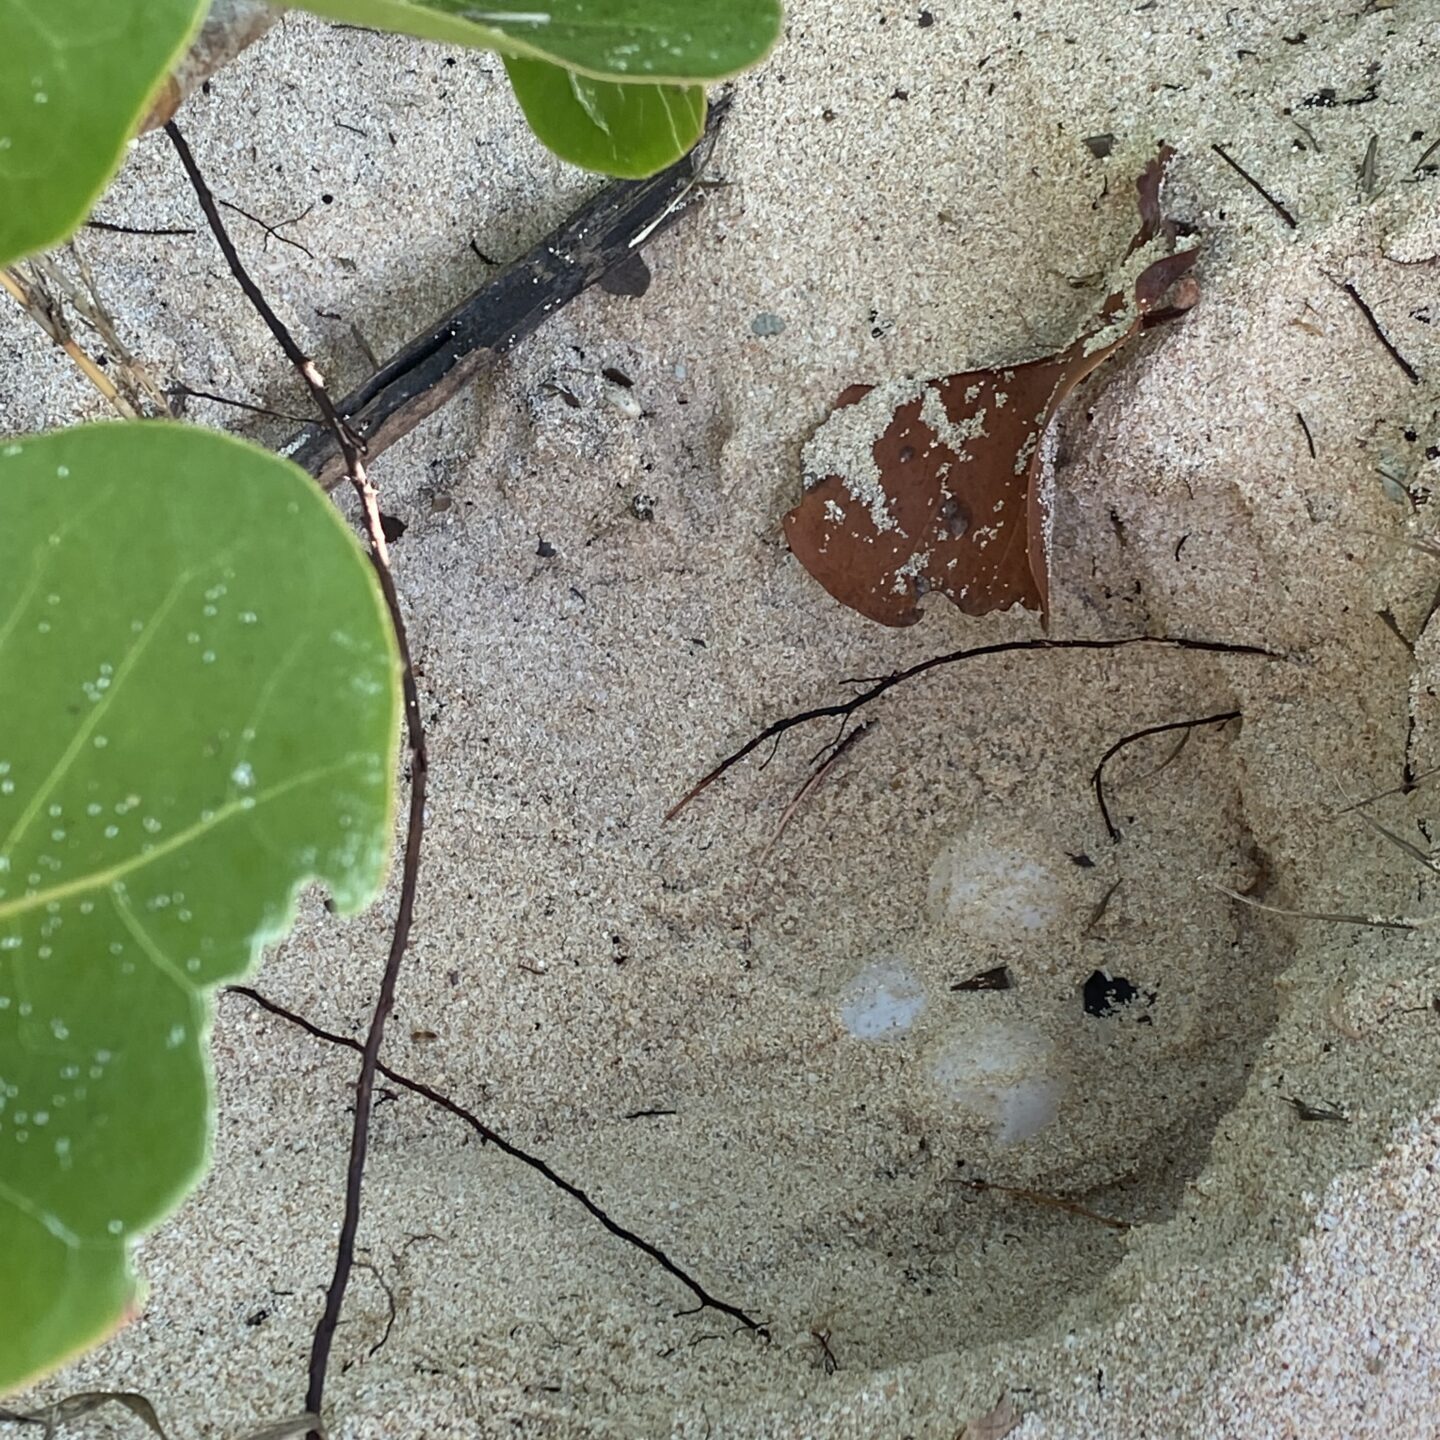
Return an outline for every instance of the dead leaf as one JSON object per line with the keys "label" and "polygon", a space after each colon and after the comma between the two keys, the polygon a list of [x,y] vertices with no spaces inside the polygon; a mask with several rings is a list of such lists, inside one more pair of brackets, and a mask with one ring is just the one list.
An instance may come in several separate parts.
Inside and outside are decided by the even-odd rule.
{"label": "dead leaf", "polygon": [[307,1412],[248,1433],[242,1440],[286,1440],[290,1437],[299,1434],[313,1432],[321,1436],[323,1440],[327,1433],[323,1424],[317,1415]]}
{"label": "dead leaf", "polygon": [[1144,328],[1181,315],[1198,301],[1198,288],[1190,274],[1197,250],[1172,251],[1176,228],[1160,211],[1160,181],[1173,151],[1164,146],[1137,180],[1141,226],[1111,291],[1092,323],[1060,354],[1022,364],[980,369],[922,382],[906,381],[848,388],[803,452],[806,494],[784,520],[789,547],[810,573],[841,602],[884,625],[909,625],[921,616],[917,601],[932,589],[944,594],[974,617],[1020,605],[1048,618],[1051,499],[1044,477],[1047,439],[1059,406],[1081,380]]}
{"label": "dead leaf", "polygon": [[116,1404],[128,1410],[161,1440],[167,1440],[166,1434],[151,1403],[140,1393],[119,1391],[97,1391],[77,1393],[30,1412],[16,1412],[0,1407],[0,1421],[16,1424],[27,1424],[41,1427],[46,1440],[68,1425],[107,1405]]}
{"label": "dead leaf", "polygon": [[1007,1390],[1002,1391],[994,1407],[988,1412],[967,1422],[957,1434],[956,1440],[1002,1440],[1018,1427],[1022,1418]]}

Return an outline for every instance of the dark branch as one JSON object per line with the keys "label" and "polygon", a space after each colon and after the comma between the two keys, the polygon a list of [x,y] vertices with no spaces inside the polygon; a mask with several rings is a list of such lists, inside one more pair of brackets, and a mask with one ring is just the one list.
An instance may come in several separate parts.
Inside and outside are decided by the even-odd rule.
{"label": "dark branch", "polygon": [[[769,740],[779,738],[792,729],[822,719],[838,717],[846,720],[897,686],[937,668],[990,655],[1023,652],[1069,650],[1115,650],[1134,645],[1152,645],[1192,651],[1280,659],[1282,655],[1258,646],[1173,637],[1140,635],[1115,639],[1031,640],[1007,642],[959,650],[931,658],[880,679],[846,701],[809,709],[772,723],[711,770],[666,814],[667,821],[676,817],[711,784]],[[836,742],[843,740],[843,730]]]}
{"label": "dark branch", "polygon": [[305,1410],[320,1416],[330,1355],[352,1269],[368,1147],[375,1078],[386,1022],[393,1007],[399,971],[412,931],[422,845],[428,774],[428,753],[407,632],[393,576],[375,489],[368,479],[360,442],[336,413],[319,370],[273,311],[242,263],[220,215],[219,208],[178,127],[171,121],[165,126],[233,276],[307,386],[344,461],[344,473],[359,497],[364,513],[374,567],[392,625],[402,667],[402,689],[410,762],[410,796],[399,899],[387,958],[363,1050],[356,1095],[341,1228],[325,1306],[312,1342]]}
{"label": "dark branch", "polygon": [[[689,155],[658,175],[644,181],[610,183],[547,238],[503,270],[401,350],[381,368],[337,403],[336,410],[363,440],[370,458],[390,447],[469,384],[491,358],[503,355],[569,302],[635,256],[645,244],[691,210],[707,188],[701,178],[728,106],[723,98],[712,105],[705,137]],[[329,489],[345,478],[343,458],[329,426],[312,425],[296,434],[279,449]]]}
{"label": "dark branch", "polygon": [[1105,798],[1103,778],[1106,764],[1131,743],[1150,736],[1178,731],[1188,731],[1211,724],[1219,725],[1241,717],[1241,711],[1231,711],[1200,718],[1155,725],[1124,736],[1107,750],[1093,772],[1092,783],[1103,820],[1112,841],[1118,843],[1122,834],[1113,823]]}
{"label": "dark branch", "polygon": [[[493,1145],[501,1152],[525,1165],[582,1205],[610,1234],[643,1252],[694,1295],[702,1306],[727,1315],[755,1333],[765,1334],[763,1327],[742,1310],[716,1298],[657,1247],[612,1219],[586,1192],[557,1174],[545,1161],[510,1142],[466,1108],[423,1082],[414,1080],[381,1062],[376,1069],[393,1083],[421,1097],[467,1124],[485,1142]],[[226,993],[239,995],[324,1042],[358,1051],[362,1048],[359,1041],[325,1030],[249,987],[230,986]],[[639,1112],[643,1114],[674,1114],[670,1111]]]}
{"label": "dark branch", "polygon": [[[310,389],[328,430],[337,438],[344,433],[344,428],[312,360],[307,356],[274,311],[246,269],[219,213],[219,205],[202,174],[187,143],[175,122],[171,121],[164,126],[197,197],[208,224],[236,281],[279,345],[286,357]],[[350,472],[346,469],[341,471],[341,479]]]}

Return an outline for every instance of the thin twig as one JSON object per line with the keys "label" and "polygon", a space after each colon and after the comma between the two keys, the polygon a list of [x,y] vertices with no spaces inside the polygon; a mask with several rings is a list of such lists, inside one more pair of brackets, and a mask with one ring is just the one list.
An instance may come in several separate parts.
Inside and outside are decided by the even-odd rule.
{"label": "thin twig", "polygon": [[1412,777],[1412,784],[1396,786],[1351,803],[1336,812],[1337,815],[1343,815],[1386,798],[1399,794],[1408,794],[1418,787],[1418,783],[1440,772],[1440,766],[1435,766]]}
{"label": "thin twig", "polygon": [[1359,309],[1377,338],[1388,353],[1412,384],[1420,385],[1420,374],[1398,349],[1382,328],[1372,309],[1360,294],[1352,282],[1346,281],[1342,287],[1351,298]]}
{"label": "thin twig", "polygon": [[1365,824],[1381,837],[1387,840],[1412,858],[1420,865],[1434,874],[1440,875],[1440,867],[1428,852],[1376,821],[1360,808],[1356,813]]}
{"label": "thin twig", "polygon": [[388,1342],[397,1318],[397,1306],[394,1291],[377,1265],[366,1259],[357,1257],[354,1262],[355,1267],[369,1271],[373,1276],[385,1296],[387,1303],[387,1317],[385,1326],[381,1337],[371,1345],[367,1353],[369,1358],[373,1358]]}
{"label": "thin twig", "polygon": [[1310,920],[1372,928],[1412,931],[1432,923],[1439,917],[1427,917],[1418,919],[1370,914],[1307,911],[1269,905],[1201,876],[1202,881],[1226,896],[1251,908],[1286,918]]}
{"label": "thin twig", "polygon": [[755,879],[759,875],[804,801],[821,785],[843,756],[868,730],[868,725],[861,725],[837,742],[829,756],[820,763],[797,790],[783,813],[775,832],[757,863]]}
{"label": "thin twig", "polygon": [[1299,1120],[1306,1122],[1325,1122],[1343,1124],[1349,1124],[1349,1117],[1342,1111],[1329,1107],[1313,1105],[1296,1096],[1283,1097],[1294,1110]]}
{"label": "thin twig", "polygon": [[769,740],[778,738],[792,729],[821,719],[851,716],[897,686],[937,668],[987,656],[1008,653],[1075,650],[1108,651],[1136,645],[1152,645],[1191,651],[1277,659],[1285,658],[1279,653],[1260,646],[1198,640],[1179,637],[1138,635],[1113,639],[1086,639],[1064,640],[1037,639],[999,643],[955,651],[931,658],[881,678],[846,701],[808,709],[768,725],[704,776],[666,813],[665,820],[674,819],[708,787]]}
{"label": "thin twig", "polygon": [[1241,712],[1233,710],[1201,718],[1167,723],[1145,728],[1122,737],[1103,754],[1092,775],[1092,784],[1103,820],[1111,840],[1117,843],[1122,839],[1120,830],[1113,823],[1104,793],[1104,771],[1106,764],[1131,743],[1153,735],[1181,730],[1186,731],[1212,724],[1222,724],[1241,717]]}
{"label": "thin twig", "polygon": [[[543,1159],[527,1152],[485,1124],[474,1113],[423,1082],[416,1081],[380,1061],[376,1069],[391,1082],[441,1108],[469,1126],[482,1140],[528,1167],[583,1206],[612,1235],[644,1253],[691,1292],[702,1306],[725,1314],[756,1333],[765,1334],[763,1327],[739,1308],[713,1297],[703,1286],[654,1245],[617,1222],[584,1191],[555,1172]],[[359,1041],[326,1030],[247,986],[230,986],[225,993],[239,995],[320,1040],[357,1051],[362,1049]]]}
{"label": "thin twig", "polygon": [[105,305],[93,273],[78,244],[73,240],[63,248],[75,271],[73,276],[58,261],[58,255],[43,254],[30,257],[27,264],[32,277],[46,287],[52,287],[69,302],[83,322],[97,333],[114,362],[113,368],[107,371],[137,413],[144,413],[147,400],[160,415],[172,415],[171,402],[147,367],[132,352],[121,337],[118,324]]}
{"label": "thin twig", "polygon": [[351,454],[360,454],[331,401],[323,378],[311,358],[305,354],[268,302],[246,269],[219,213],[219,204],[208,186],[179,127],[171,120],[163,127],[174,147],[200,203],[201,208],[234,278],[277,342],[287,358],[309,388],[326,425],[334,434],[346,458],[347,472],[351,470]]}
{"label": "thin twig", "polygon": [[1090,935],[1107,913],[1114,897],[1123,884],[1124,877],[1119,877],[1112,882],[1100,900],[1095,906],[1089,919],[1082,932],[1082,937]]}
{"label": "thin twig", "polygon": [[1094,1221],[1112,1229],[1123,1232],[1132,1228],[1132,1222],[1117,1219],[1100,1214],[1079,1203],[1065,1197],[1027,1188],[992,1183],[981,1179],[961,1179],[957,1182],[964,1187],[978,1193],[997,1193],[1061,1211]]}
{"label": "thin twig", "polygon": [[141,1393],[130,1391],[89,1391],[72,1394],[34,1411],[20,1412],[0,1406],[0,1423],[37,1426],[44,1430],[43,1440],[47,1440],[65,1426],[109,1405],[117,1405],[127,1410],[162,1440],[168,1440],[167,1433],[162,1426],[152,1403]]}
{"label": "thin twig", "polygon": [[235,203],[223,200],[216,202],[224,208],[230,210],[248,220],[266,232],[267,239],[272,237],[299,250],[312,260],[316,257],[303,243],[285,236],[279,232],[281,227],[293,224],[307,217],[314,208],[313,204],[295,216],[272,225]]}
{"label": "thin twig", "polygon": [[1214,143],[1210,148],[1267,202],[1291,229],[1298,229],[1298,222],[1289,209],[1278,200],[1257,180],[1251,175],[1218,143]]}
{"label": "thin twig", "polygon": [[77,343],[62,320],[37,297],[32,294],[18,275],[10,269],[0,268],[0,285],[46,334],[57,347],[64,351],[90,383],[123,419],[137,419],[138,414],[94,361]]}
{"label": "thin twig", "polygon": [[195,388],[183,382],[176,382],[170,388],[170,394],[190,398],[199,399],[273,418],[294,422],[302,418],[287,412],[282,412],[254,403]]}
{"label": "thin twig", "polygon": [[399,900],[388,954],[365,1042],[357,1084],[343,1216],[326,1303],[312,1342],[305,1407],[311,1414],[321,1415],[330,1354],[352,1268],[368,1148],[375,1077],[387,1019],[393,1007],[399,972],[412,929],[422,847],[428,772],[428,752],[406,628],[391,569],[376,493],[366,473],[360,443],[336,413],[319,371],[269,305],[241,261],[221,217],[218,206],[179,128],[171,120],[164,127],[195,191],[205,217],[236,280],[308,388],[344,457],[347,476],[362,505],[374,566],[394,632],[402,667],[402,685],[410,763],[410,798]]}
{"label": "thin twig", "polygon": [[1377,617],[1382,623],[1402,645],[1413,659],[1415,655],[1415,645],[1402,631],[1394,615],[1389,609],[1385,608],[1377,612]]}
{"label": "thin twig", "polygon": [[171,237],[192,236],[198,233],[193,227],[161,227],[151,228],[133,227],[92,218],[85,222],[84,228],[109,233],[145,237]]}
{"label": "thin twig", "polygon": [[1295,415],[1304,435],[1311,459],[1317,459],[1317,452],[1314,439],[1306,418],[1301,411],[1297,410]]}

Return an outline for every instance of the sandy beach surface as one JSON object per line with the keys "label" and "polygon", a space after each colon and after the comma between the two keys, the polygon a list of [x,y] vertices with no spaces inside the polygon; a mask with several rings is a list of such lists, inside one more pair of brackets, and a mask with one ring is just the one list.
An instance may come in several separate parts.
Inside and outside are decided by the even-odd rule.
{"label": "sandy beach surface", "polygon": [[[385,1056],[544,1160],[770,1335],[762,1341],[602,1228],[573,1200],[416,1098],[382,1089],[354,1280],[328,1389],[332,1436],[953,1437],[1009,1391],[1026,1437],[1432,1437],[1440,1376],[1440,952],[1431,933],[1287,918],[1234,902],[1219,886],[1278,908],[1418,917],[1440,913],[1425,854],[1434,834],[1440,562],[1421,551],[1440,474],[1440,6],[1434,0],[1262,3],[799,0],[769,64],[736,84],[705,204],[649,251],[655,282],[642,299],[586,294],[376,465],[420,672],[433,772],[418,926]],[[1201,304],[1088,379],[1055,433],[1052,637],[1177,636],[1265,648],[1272,657],[1132,648],[984,656],[906,683],[856,717],[870,726],[785,820],[833,721],[798,730],[733,770],[670,824],[665,811],[714,763],[774,719],[853,694],[853,682],[952,650],[1040,636],[1035,616],[965,617],[935,597],[918,626],[891,631],[839,607],[786,552],[779,519],[800,498],[800,451],[845,386],[1034,358],[1060,348],[1091,315],[1135,228],[1134,179],[1161,140],[1175,147],[1167,207],[1199,233]],[[553,161],[523,129],[496,59],[289,17],[180,113],[215,191],[273,228],[229,216],[257,279],[341,391],[384,356],[549,230],[598,183]],[[354,1062],[232,997],[217,1002],[215,1168],[136,1256],[151,1293],[142,1319],[24,1402],[103,1387],[144,1392],[175,1436],[238,1436],[297,1412],[340,1212]],[[164,137],[147,137],[96,212],[108,222],[193,235],[82,234],[77,243],[126,342],[157,379],[300,413],[294,378],[227,275]],[[381,967],[394,889],[371,915],[338,923],[315,894],[253,983],[328,1028],[361,1034]],[[103,414],[70,363],[14,309],[0,311],[0,417],[16,433]],[[1234,711],[1240,719],[1137,740],[1107,765],[1114,841],[1090,783],[1101,755],[1132,731]],[[189,417],[277,445],[293,425],[193,399]],[[1293,227],[1214,152],[1218,144],[1288,209]],[[90,1418],[72,1434],[142,1433],[132,1418]],[[955,988],[1003,965],[1010,989]],[[1381,344],[1347,282],[1417,378]]]}

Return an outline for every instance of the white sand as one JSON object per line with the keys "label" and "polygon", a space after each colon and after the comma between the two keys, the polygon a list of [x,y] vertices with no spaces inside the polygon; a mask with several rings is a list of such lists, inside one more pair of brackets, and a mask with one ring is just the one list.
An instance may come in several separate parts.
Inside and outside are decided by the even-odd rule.
{"label": "white sand", "polygon": [[[1031,1437],[1430,1436],[1437,1375],[1423,1338],[1440,1324],[1438,954],[1428,936],[1284,921],[1235,907],[1208,880],[1311,909],[1429,911],[1425,873],[1341,808],[1401,782],[1413,662],[1376,611],[1416,634],[1440,575],[1405,539],[1427,531],[1440,366],[1440,179],[1410,173],[1435,129],[1436,5],[1022,5],[931,0],[932,25],[893,5],[797,0],[786,41],[765,71],[742,82],[715,168],[732,184],[651,253],[656,283],[642,302],[587,296],[375,468],[390,510],[410,525],[395,554],[420,661],[435,771],[420,924],[386,1058],[472,1105],[773,1331],[767,1346],[690,1307],[683,1289],[547,1186],[410,1098],[378,1109],[358,1271],[328,1390],[335,1435],[951,1436],[1012,1386]],[[1051,632],[1059,638],[1163,633],[1270,646],[1282,661],[1152,651],[997,657],[900,689],[761,864],[823,727],[738,770],[671,826],[660,816],[708,765],[775,717],[849,693],[843,683],[953,648],[1039,633],[1026,616],[967,621],[938,601],[914,630],[888,632],[843,611],[786,556],[777,521],[799,494],[799,449],[844,385],[1031,357],[1065,341],[1134,228],[1133,178],[1160,138],[1177,146],[1170,205],[1204,235],[1201,307],[1086,383],[1060,432]],[[341,389],[364,374],[351,319],[383,356],[488,273],[466,244],[508,258],[546,231],[590,187],[521,134],[495,62],[289,19],[180,117],[218,192],[307,245],[314,260],[234,218],[256,273]],[[46,1387],[141,1389],[179,1435],[231,1435],[295,1412],[339,1213],[352,1063],[228,999],[215,1027],[220,1113],[214,1174],[138,1256],[153,1293],[143,1320]],[[130,343],[160,377],[293,408],[296,388],[204,236],[160,240],[91,234],[80,242]],[[381,966],[384,913],[340,926],[315,902],[256,983],[324,1024],[358,1034]],[[997,1033],[1023,1036],[1058,1114],[1010,1147],[928,1067]],[[17,315],[0,311],[0,415],[16,431],[99,412],[76,376]],[[870,962],[902,963],[928,997],[906,1034],[873,1044],[844,1030],[844,987]],[[199,222],[163,139],[147,139],[99,213],[137,226]],[[1127,731],[1234,708],[1245,720],[1224,730],[1141,742],[1111,767],[1119,845],[1106,838],[1088,783],[1098,756]],[[1124,1235],[1081,1217],[957,1185],[964,1176],[1060,1192],[1139,1225]],[[1417,645],[1413,766],[1436,764],[1433,635]],[[1155,996],[1105,1020],[1084,1014],[1079,986],[1099,968]],[[1420,846],[1434,790],[1379,801],[1373,816]],[[1336,282],[1358,286],[1425,382],[1410,386]],[[1294,233],[1209,150],[1219,141],[1296,212]],[[630,420],[603,399],[602,365],[627,371],[647,414]],[[286,429],[196,402],[192,415],[276,442]],[[1004,962],[1018,980],[1010,992],[953,993],[950,984]],[[1373,132],[1382,191],[1362,203],[1355,173]],[[964,878],[1020,875],[1005,908]],[[1289,1097],[1344,1112],[1349,1124],[1300,1120]],[[1418,505],[1387,499],[1381,468],[1411,486]],[[1096,161],[1081,139],[1110,131],[1114,154]]]}

